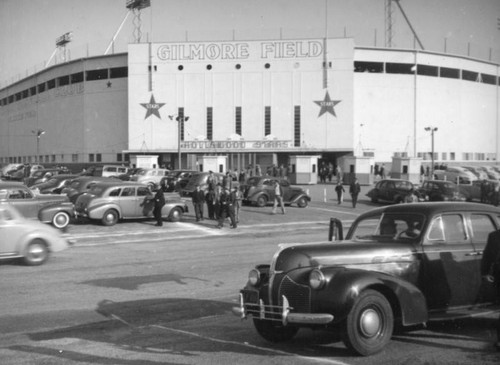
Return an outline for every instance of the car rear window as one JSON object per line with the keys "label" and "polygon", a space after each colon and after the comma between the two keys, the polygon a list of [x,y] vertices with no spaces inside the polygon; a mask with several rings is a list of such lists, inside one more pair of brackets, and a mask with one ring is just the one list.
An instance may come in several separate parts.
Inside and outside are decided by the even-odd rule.
{"label": "car rear window", "polygon": [[475,243],[486,243],[488,235],[492,232],[496,230],[495,225],[490,216],[486,214],[472,214],[470,218],[472,232],[471,233]]}

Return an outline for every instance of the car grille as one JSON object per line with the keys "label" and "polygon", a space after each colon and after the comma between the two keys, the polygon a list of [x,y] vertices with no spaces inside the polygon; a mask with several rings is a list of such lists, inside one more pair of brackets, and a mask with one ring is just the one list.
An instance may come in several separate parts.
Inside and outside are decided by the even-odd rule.
{"label": "car grille", "polygon": [[282,306],[282,297],[284,296],[288,299],[292,312],[301,313],[310,313],[311,311],[310,303],[311,295],[311,290],[308,286],[299,284],[292,280],[289,276],[285,276],[279,285],[278,295],[279,299],[279,305]]}

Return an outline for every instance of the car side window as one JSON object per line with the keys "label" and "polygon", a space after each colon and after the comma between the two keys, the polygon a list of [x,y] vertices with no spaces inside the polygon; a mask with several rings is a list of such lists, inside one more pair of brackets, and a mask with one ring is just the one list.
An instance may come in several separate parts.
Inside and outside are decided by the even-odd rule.
{"label": "car side window", "polygon": [[31,194],[28,192],[21,189],[14,189],[10,191],[9,195],[9,199],[29,199],[31,198]]}
{"label": "car side window", "polygon": [[146,187],[139,187],[137,190],[137,195],[140,196],[147,196],[149,193],[149,189]]}
{"label": "car side window", "polygon": [[121,188],[115,188],[117,189],[112,189],[114,190],[110,191],[109,196],[119,196],[121,191]]}
{"label": "car side window", "polygon": [[123,197],[135,196],[135,188],[131,187],[126,187],[124,188],[123,189],[121,195]]}
{"label": "car side window", "polygon": [[474,237],[474,242],[482,243],[486,243],[488,235],[492,232],[496,230],[494,223],[489,215],[483,214],[472,214],[470,218],[472,232],[471,232],[473,239]]}
{"label": "car side window", "polygon": [[468,242],[466,233],[463,221],[462,216],[458,214],[446,214],[448,215],[443,215],[434,219],[431,223],[428,235],[428,239],[431,241],[444,241],[448,243],[458,243],[462,242],[464,243]]}

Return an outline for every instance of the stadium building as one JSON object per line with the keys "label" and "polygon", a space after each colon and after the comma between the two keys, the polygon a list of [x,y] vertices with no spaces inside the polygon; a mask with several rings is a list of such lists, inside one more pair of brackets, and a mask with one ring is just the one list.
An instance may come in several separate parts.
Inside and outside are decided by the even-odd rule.
{"label": "stadium building", "polygon": [[76,164],[129,163],[132,155],[158,155],[158,164],[178,168],[178,157],[181,152],[183,168],[198,168],[201,156],[226,156],[227,168],[241,169],[258,164],[264,169],[271,165],[288,164],[291,156],[318,156],[320,162],[336,163],[341,156],[371,156],[376,163],[390,163],[393,156],[412,156],[430,163],[433,144],[434,160],[444,163],[497,163],[499,156],[499,64],[461,56],[416,50],[356,47],[351,38],[325,39],[312,39],[129,44],[127,53],[78,59],[52,66],[12,84],[0,90],[0,164],[15,163]]}

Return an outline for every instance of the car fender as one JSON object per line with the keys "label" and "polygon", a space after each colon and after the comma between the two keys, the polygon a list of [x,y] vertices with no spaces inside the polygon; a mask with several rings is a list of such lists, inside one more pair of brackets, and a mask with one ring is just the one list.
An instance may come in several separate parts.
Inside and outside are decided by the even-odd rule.
{"label": "car fender", "polygon": [[87,213],[89,218],[92,219],[101,219],[106,211],[110,209],[113,209],[117,211],[120,219],[122,218],[122,212],[121,208],[118,204],[114,203],[107,202],[103,202],[103,203],[92,206],[88,208],[88,212]]}
{"label": "car fender", "polygon": [[267,199],[267,201],[271,201],[271,198],[269,194],[268,194],[264,191],[259,191],[248,197],[247,198],[246,200],[253,202],[257,202],[258,198],[261,196],[265,196]]}
{"label": "car fender", "polygon": [[311,201],[311,197],[304,192],[300,192],[292,198],[289,202],[291,204],[292,204],[296,203],[299,199],[304,198],[309,202]]}
{"label": "car fender", "polygon": [[18,252],[20,256],[23,256],[29,243],[36,239],[41,239],[47,246],[50,252],[56,252],[61,251],[69,247],[69,242],[60,235],[55,228],[46,225],[42,225],[35,230],[30,230],[20,238],[16,245],[16,252]]}
{"label": "car fender", "polygon": [[71,218],[75,218],[75,213],[74,204],[70,202],[60,202],[62,203],[53,204],[41,208],[38,213],[38,218],[41,222],[46,223],[51,223],[53,218],[56,213],[60,212],[64,212],[68,213]]}
{"label": "car fender", "polygon": [[317,293],[321,298],[315,302],[321,303],[321,308],[316,308],[315,312],[330,312],[335,315],[336,321],[340,321],[346,318],[361,293],[367,289],[374,289],[384,294],[395,310],[395,317],[401,317],[401,321],[404,326],[425,323],[428,318],[428,312],[426,300],[423,294],[416,286],[409,282],[400,278],[381,272],[368,271],[359,269],[336,268],[328,269],[320,269],[326,277],[327,282],[325,287]]}

